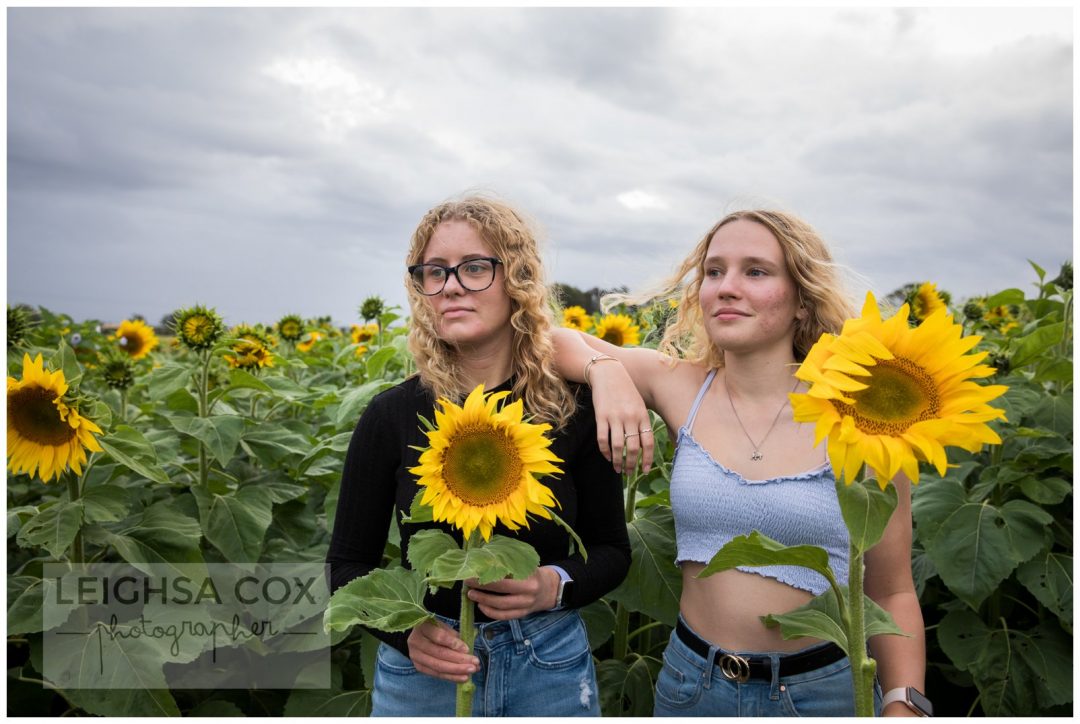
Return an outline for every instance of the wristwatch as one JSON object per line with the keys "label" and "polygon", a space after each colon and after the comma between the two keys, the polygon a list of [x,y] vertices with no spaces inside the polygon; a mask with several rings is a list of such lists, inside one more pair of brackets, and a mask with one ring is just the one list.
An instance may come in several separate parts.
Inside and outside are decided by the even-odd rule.
{"label": "wristwatch", "polygon": [[556,610],[563,608],[564,602],[572,592],[574,583],[573,579],[568,578],[562,579],[561,577],[558,587],[556,600],[554,608]]}
{"label": "wristwatch", "polygon": [[933,717],[933,706],[927,697],[913,687],[897,687],[887,692],[882,699],[882,711],[890,704],[894,702],[903,702],[907,707],[920,716],[927,717]]}

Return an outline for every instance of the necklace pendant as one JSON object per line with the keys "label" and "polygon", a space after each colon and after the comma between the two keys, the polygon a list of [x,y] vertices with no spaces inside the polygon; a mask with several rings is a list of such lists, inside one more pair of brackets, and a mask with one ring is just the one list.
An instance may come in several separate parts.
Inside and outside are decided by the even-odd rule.
{"label": "necklace pendant", "polygon": [[751,456],[751,461],[759,461],[763,459],[763,454],[759,450],[755,450]]}

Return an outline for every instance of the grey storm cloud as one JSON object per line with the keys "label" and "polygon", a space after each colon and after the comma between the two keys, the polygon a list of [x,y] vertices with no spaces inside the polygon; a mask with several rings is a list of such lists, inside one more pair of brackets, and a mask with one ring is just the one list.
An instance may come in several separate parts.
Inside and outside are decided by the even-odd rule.
{"label": "grey storm cloud", "polygon": [[8,12],[8,299],[111,322],[139,312],[151,320],[196,301],[215,306],[232,322],[273,321],[285,313],[331,314],[340,325],[357,320],[356,306],[372,293],[404,306],[403,267],[408,238],[424,210],[466,189],[493,191],[519,205],[544,227],[550,278],[580,287],[646,286],[670,270],[722,213],[750,205],[780,206],[803,216],[833,242],[838,255],[881,295],[911,281],[933,280],[958,298],[1032,283],[1026,258],[1054,270],[1072,251],[1072,28],[1069,9],[530,8],[526,9],[11,8]]}

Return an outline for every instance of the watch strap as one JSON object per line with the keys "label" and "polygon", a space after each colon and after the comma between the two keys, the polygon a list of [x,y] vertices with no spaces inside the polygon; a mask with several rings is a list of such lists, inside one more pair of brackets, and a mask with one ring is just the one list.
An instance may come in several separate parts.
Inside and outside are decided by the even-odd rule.
{"label": "watch strap", "polygon": [[896,702],[902,702],[910,709],[920,716],[929,716],[929,713],[921,710],[921,708],[913,704],[909,692],[909,687],[897,687],[890,690],[884,694],[881,705],[882,711],[890,704]]}

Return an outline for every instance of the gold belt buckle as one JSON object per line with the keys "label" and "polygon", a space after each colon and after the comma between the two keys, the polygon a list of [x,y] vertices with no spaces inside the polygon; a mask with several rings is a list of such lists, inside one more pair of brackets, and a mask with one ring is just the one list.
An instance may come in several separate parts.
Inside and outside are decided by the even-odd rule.
{"label": "gold belt buckle", "polygon": [[732,654],[723,654],[720,659],[720,669],[725,678],[741,683],[747,682],[750,677],[750,668],[748,660],[740,656]]}

